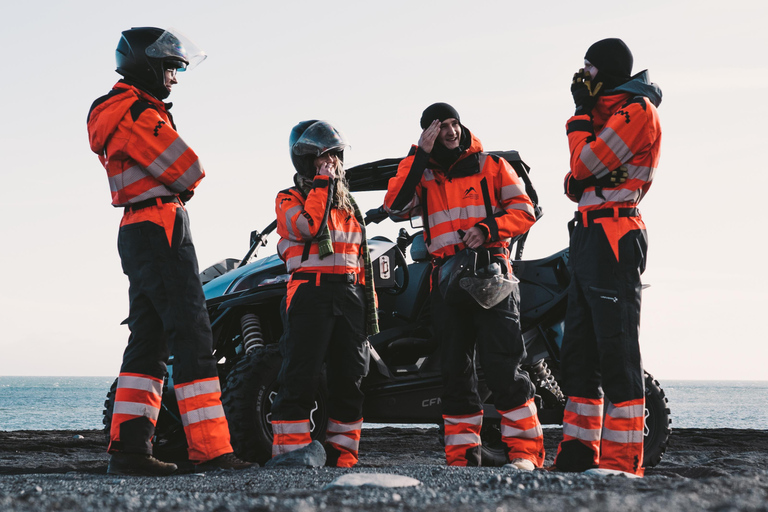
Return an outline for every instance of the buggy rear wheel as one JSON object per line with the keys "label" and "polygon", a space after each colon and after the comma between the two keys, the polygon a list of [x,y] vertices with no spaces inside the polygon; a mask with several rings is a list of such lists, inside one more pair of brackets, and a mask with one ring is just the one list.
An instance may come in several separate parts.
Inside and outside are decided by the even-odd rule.
{"label": "buggy rear wheel", "polygon": [[[253,350],[238,361],[228,375],[222,394],[222,402],[229,426],[231,443],[236,454],[242,459],[263,464],[271,458],[272,446],[271,407],[279,389],[277,378],[283,361],[276,344],[271,344]],[[314,407],[310,414],[311,436],[313,440],[324,440],[328,421],[328,397],[324,374],[315,396]]]}

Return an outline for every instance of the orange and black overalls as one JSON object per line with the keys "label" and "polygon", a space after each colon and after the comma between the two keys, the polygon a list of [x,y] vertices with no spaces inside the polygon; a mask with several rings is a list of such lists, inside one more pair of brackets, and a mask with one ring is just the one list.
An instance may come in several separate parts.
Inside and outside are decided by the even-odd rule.
{"label": "orange and black overalls", "polygon": [[[642,476],[644,421],[644,377],[639,346],[639,330],[642,286],[641,275],[646,266],[647,234],[637,205],[650,187],[659,159],[661,131],[656,107],[661,101],[661,92],[641,76],[601,97],[591,115],[574,115],[567,124],[572,169],[565,177],[566,194],[580,205],[571,224],[570,263],[572,272],[561,357],[562,389],[568,395],[563,428],[563,438],[554,464],[563,471],[580,471],[592,467],[619,470]],[[617,187],[601,188],[590,183],[623,165],[628,168],[628,180]]]}
{"label": "orange and black overalls", "polygon": [[205,174],[197,156],[178,135],[166,104],[125,81],[119,81],[111,92],[95,101],[88,115],[88,129],[91,147],[106,169],[114,207],[124,207],[118,238],[118,247],[124,272],[129,278],[130,313],[126,322],[131,332],[119,375],[110,435],[109,452],[152,454],[151,442],[161,405],[166,364],[170,354],[174,355],[173,384],[188,444],[190,460],[202,462],[231,452],[228,427],[220,400],[220,390],[216,364],[212,354],[212,336],[186,211],[178,194],[189,197]]}
{"label": "orange and black overalls", "polygon": [[[283,362],[278,379],[280,387],[272,407],[273,457],[311,444],[310,416],[323,365],[327,364],[327,379],[329,394],[329,420],[326,435],[327,466],[350,467],[357,463],[359,442],[361,436],[363,396],[361,383],[368,370],[369,353],[367,344],[364,259],[362,254],[363,230],[352,212],[333,207],[331,196],[332,182],[328,177],[319,175],[314,178],[313,186],[306,196],[295,187],[279,193],[276,199],[277,230],[281,238],[278,244],[278,254],[284,260],[291,275],[282,311],[284,330],[280,343]],[[333,253],[321,256],[317,238],[325,225],[328,229]]]}
{"label": "orange and black overalls", "polygon": [[384,204],[386,211],[396,220],[419,216],[423,218],[425,242],[434,262],[431,299],[434,332],[441,342],[441,360],[443,383],[442,405],[445,428],[445,447],[447,464],[459,466],[478,466],[480,462],[483,405],[477,389],[478,382],[474,364],[475,348],[488,386],[495,396],[495,407],[502,416],[501,425],[502,438],[509,450],[509,459],[524,458],[541,467],[544,458],[543,437],[533,398],[535,388],[528,375],[519,366],[526,354],[520,327],[519,289],[488,311],[473,301],[459,306],[446,301],[440,292],[436,281],[440,265],[465,247],[461,233],[477,225],[487,234],[485,248],[510,272],[508,239],[526,232],[536,222],[532,203],[526,194],[523,183],[505,160],[483,152],[481,142],[469,134],[470,146],[449,169],[443,169],[421,148],[413,146],[409,156],[400,162],[397,175],[390,180]]}

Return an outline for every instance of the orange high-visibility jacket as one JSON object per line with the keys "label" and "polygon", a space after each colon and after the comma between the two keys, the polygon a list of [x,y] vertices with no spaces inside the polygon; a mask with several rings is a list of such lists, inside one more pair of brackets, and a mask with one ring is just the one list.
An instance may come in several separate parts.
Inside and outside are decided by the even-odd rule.
{"label": "orange high-visibility jacket", "polygon": [[[566,192],[570,199],[579,203],[579,211],[618,207],[635,207],[649,189],[659,161],[661,137],[661,130],[657,109],[661,99],[660,89],[647,81],[647,72],[642,72],[633,80],[615,89],[616,93],[600,97],[592,112],[592,120],[589,115],[575,115],[566,123],[570,153],[570,170],[566,176]],[[587,186],[580,196],[569,191],[570,179],[582,180],[594,177],[600,178],[623,165],[628,169],[628,180],[619,186],[600,190],[594,186]]]}
{"label": "orange high-visibility jacket", "polygon": [[[347,273],[358,274],[360,282],[364,282],[364,261],[362,257],[362,230],[353,213],[332,207],[326,212],[329,200],[330,180],[327,176],[318,175],[314,177],[313,188],[305,198],[295,187],[280,192],[276,199],[277,231],[281,238],[277,246],[278,254],[285,262],[289,273],[299,270],[308,272],[342,274]],[[320,259],[319,248],[316,238],[324,224],[328,227],[334,252]]]}
{"label": "orange high-visibility jacket", "polygon": [[194,189],[206,174],[195,152],[189,148],[177,132],[169,111],[170,105],[164,103],[138,88],[121,81],[113,87],[112,92],[94,101],[88,116],[88,128],[91,150],[98,155],[107,172],[112,196],[112,204],[117,207],[131,205],[151,198],[171,196]]}
{"label": "orange high-visibility jacket", "polygon": [[510,165],[503,159],[484,152],[480,141],[470,133],[471,145],[446,172],[435,168],[436,164],[423,149],[413,146],[409,155],[400,162],[396,176],[390,179],[383,207],[394,219],[405,219],[418,215],[422,216],[424,223],[424,237],[430,254],[436,258],[451,256],[465,247],[461,233],[477,225],[486,235],[485,247],[508,247],[510,238],[524,233],[535,223],[535,215],[532,203],[525,191],[524,185]]}

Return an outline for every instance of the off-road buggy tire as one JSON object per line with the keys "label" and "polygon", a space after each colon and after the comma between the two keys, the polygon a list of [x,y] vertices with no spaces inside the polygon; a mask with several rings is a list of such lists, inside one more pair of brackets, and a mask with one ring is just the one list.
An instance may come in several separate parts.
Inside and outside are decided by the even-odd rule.
{"label": "off-road buggy tire", "polygon": [[[167,388],[167,379],[163,385],[163,393],[162,404],[155,429],[155,434],[152,440],[154,457],[167,462],[182,462],[188,460],[188,447],[176,400],[175,393]],[[108,392],[104,404],[103,417],[104,431],[107,442],[109,442],[117,383],[116,378]]]}
{"label": "off-road buggy tire", "polygon": [[[277,381],[278,374],[282,364],[282,358],[276,343],[257,348],[240,359],[228,374],[222,393],[222,402],[229,425],[231,443],[237,456],[242,459],[263,464],[271,458],[273,434],[270,421],[271,413],[271,405],[279,388]],[[328,396],[324,373],[315,397],[316,405],[311,417],[311,436],[313,440],[324,441],[328,420]]]}
{"label": "off-road buggy tire", "polygon": [[643,467],[648,468],[656,466],[661,460],[668,446],[671,433],[671,417],[666,396],[658,381],[649,373],[645,371],[645,418],[644,441],[644,452]]}

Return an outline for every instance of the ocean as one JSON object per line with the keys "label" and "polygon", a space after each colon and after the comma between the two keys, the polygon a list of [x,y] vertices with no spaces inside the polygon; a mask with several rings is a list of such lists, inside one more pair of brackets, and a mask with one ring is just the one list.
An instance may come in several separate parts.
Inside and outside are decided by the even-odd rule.
{"label": "ocean", "polygon": [[[0,377],[0,430],[89,430],[102,428],[102,411],[107,392],[115,377]],[[672,421],[672,428],[710,428],[768,429],[768,381],[705,381],[661,380],[660,383],[668,398]]]}

